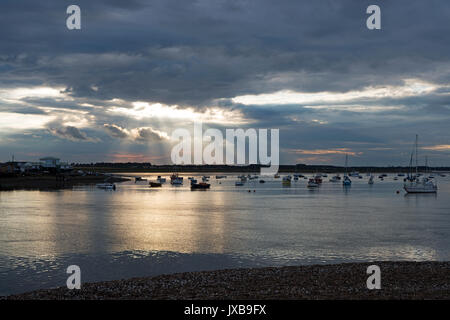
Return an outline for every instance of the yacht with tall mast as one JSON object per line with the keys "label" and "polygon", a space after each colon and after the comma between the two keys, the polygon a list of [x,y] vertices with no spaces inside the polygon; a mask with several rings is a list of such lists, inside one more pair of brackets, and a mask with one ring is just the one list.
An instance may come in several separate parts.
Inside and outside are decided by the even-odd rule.
{"label": "yacht with tall mast", "polygon": [[[404,184],[404,188],[407,193],[437,193],[437,185],[430,179],[426,177],[419,179],[418,166],[418,135],[416,135],[415,146],[413,153],[415,156],[415,173],[413,176],[412,169],[412,161],[410,161],[410,173]],[[412,160],[412,155],[411,158]]]}
{"label": "yacht with tall mast", "polygon": [[350,186],[352,182],[348,175],[348,154],[346,154],[345,165],[345,174],[343,180],[343,186]]}

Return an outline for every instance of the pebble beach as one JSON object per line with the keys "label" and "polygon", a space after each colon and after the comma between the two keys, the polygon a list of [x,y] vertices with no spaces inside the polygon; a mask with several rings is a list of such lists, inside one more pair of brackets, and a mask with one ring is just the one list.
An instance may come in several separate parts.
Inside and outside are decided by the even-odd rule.
{"label": "pebble beach", "polygon": [[[2,299],[25,300],[34,299],[57,300],[75,299],[80,300],[129,299],[184,300],[259,299],[291,300],[354,299],[358,300],[387,299],[418,300],[429,299],[450,300],[450,262],[371,262],[369,263],[350,263],[327,265],[317,265],[220,270],[216,271],[192,272],[91,283],[82,283],[81,290],[70,290],[65,287],[42,290],[4,297]],[[381,270],[381,290],[368,290],[366,283],[368,276],[365,271],[369,265],[378,265]]]}

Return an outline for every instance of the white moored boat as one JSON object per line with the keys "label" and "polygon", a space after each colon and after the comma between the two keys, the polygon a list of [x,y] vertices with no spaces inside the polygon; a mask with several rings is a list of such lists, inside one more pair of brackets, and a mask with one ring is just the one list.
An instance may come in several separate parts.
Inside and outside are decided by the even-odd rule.
{"label": "white moored boat", "polygon": [[[416,167],[415,172],[415,176],[409,175],[404,184],[404,190],[408,193],[437,193],[437,185],[430,179],[425,177],[421,180],[419,179],[418,168],[418,135],[416,135],[415,149]],[[412,161],[410,162],[410,168],[412,165]],[[411,155],[411,161],[413,159]]]}
{"label": "white moored boat", "polygon": [[111,183],[100,183],[95,185],[97,186],[95,187],[101,188],[99,189],[112,190],[116,190],[116,188],[115,184]]}
{"label": "white moored boat", "polygon": [[431,180],[427,178],[423,178],[422,180],[416,179],[412,181],[405,182],[404,187],[405,191],[408,193],[437,193],[437,185]]}

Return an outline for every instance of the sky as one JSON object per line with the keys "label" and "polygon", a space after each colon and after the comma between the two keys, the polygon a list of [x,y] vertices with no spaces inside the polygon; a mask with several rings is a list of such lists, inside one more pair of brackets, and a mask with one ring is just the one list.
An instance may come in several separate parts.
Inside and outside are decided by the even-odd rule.
{"label": "sky", "polygon": [[[150,162],[156,164],[171,164],[170,152],[174,144],[170,134],[177,128],[193,129],[193,121],[202,121],[204,128],[280,129],[280,164],[344,164],[345,154],[349,154],[349,165],[360,166],[408,165],[415,137],[419,135],[419,161],[423,164],[426,155],[430,166],[450,166],[450,2],[446,0],[373,0],[369,1],[327,0],[310,1],[294,0],[120,0],[68,1],[2,0],[0,4],[0,161],[8,161],[14,153],[16,160],[35,161],[44,156],[55,156],[70,162]],[[381,30],[368,30],[366,9],[371,3],[381,7]],[[67,6],[75,4],[81,8],[81,30],[67,30]]]}

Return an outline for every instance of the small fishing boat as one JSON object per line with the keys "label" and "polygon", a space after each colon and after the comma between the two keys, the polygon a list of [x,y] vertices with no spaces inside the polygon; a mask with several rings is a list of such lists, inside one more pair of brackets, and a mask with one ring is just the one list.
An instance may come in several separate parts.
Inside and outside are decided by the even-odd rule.
{"label": "small fishing boat", "polygon": [[227,177],[228,176],[222,175],[216,175],[216,179],[223,179]]}
{"label": "small fishing boat", "polygon": [[135,183],[139,181],[146,181],[148,180],[141,177],[135,177]]}
{"label": "small fishing boat", "polygon": [[280,178],[280,175],[276,174],[275,173],[274,178]]}
{"label": "small fishing boat", "polygon": [[285,186],[291,186],[291,180],[290,176],[286,176],[282,178],[282,185]]}
{"label": "small fishing boat", "polygon": [[348,176],[344,176],[343,182],[343,186],[350,186],[352,182],[350,178]]}
{"label": "small fishing boat", "polygon": [[[420,175],[418,172],[418,135],[416,135],[415,146],[415,150],[412,152],[415,153],[415,163],[416,161],[415,175],[411,174],[413,173],[408,174],[408,181],[405,181],[404,186],[404,190],[408,193],[437,193],[437,185],[430,179],[425,177],[421,180],[419,179]],[[412,171],[412,159],[413,155],[411,155],[410,166],[410,171]]]}
{"label": "small fishing boat", "polygon": [[260,181],[259,179],[259,183],[265,183],[265,180],[261,179]]}
{"label": "small fishing boat", "polygon": [[198,183],[191,183],[191,190],[203,190],[208,189],[210,188],[210,184],[202,182]]}
{"label": "small fishing boat", "polygon": [[[348,154],[346,154],[345,163],[345,169],[346,174],[345,174],[342,182],[343,186],[350,186],[352,182],[347,174],[348,172]],[[356,174],[359,175],[359,173]]]}
{"label": "small fishing boat", "polygon": [[244,184],[244,182],[240,181],[236,181],[235,184],[235,186],[243,186]]}
{"label": "small fishing boat", "polygon": [[322,176],[321,174],[317,174],[314,178],[314,179],[317,184],[321,184],[322,182]]}
{"label": "small fishing boat", "polygon": [[96,187],[101,189],[110,190],[116,190],[116,188],[115,184],[111,183],[98,183],[100,184],[96,184]]}
{"label": "small fishing boat", "polygon": [[316,180],[312,178],[310,179],[309,180],[307,186],[309,188],[315,188],[319,187],[319,184],[315,181]]}
{"label": "small fishing boat", "polygon": [[157,181],[161,183],[165,183],[166,182],[166,178],[164,178],[160,176],[158,176],[157,179]]}
{"label": "small fishing boat", "polygon": [[149,182],[149,186],[152,187],[162,187],[162,184],[159,182],[151,182],[153,181]]}
{"label": "small fishing boat", "polygon": [[183,183],[183,177],[179,177],[177,173],[176,175],[175,173],[171,175],[171,184],[174,185],[182,185]]}

